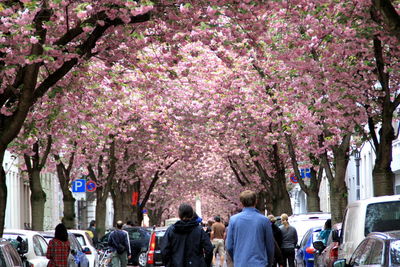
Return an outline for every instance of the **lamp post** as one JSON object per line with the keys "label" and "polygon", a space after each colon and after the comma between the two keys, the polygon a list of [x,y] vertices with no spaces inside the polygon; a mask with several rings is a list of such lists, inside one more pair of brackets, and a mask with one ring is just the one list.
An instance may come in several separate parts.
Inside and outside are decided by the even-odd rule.
{"label": "lamp post", "polygon": [[354,155],[356,167],[356,200],[360,200],[360,161],[361,159],[360,154],[361,154],[358,148],[357,147],[354,151]]}

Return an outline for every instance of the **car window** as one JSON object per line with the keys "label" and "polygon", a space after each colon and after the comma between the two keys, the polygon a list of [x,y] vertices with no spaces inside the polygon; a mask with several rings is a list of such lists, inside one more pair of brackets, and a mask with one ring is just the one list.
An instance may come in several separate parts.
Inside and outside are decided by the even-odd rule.
{"label": "car window", "polygon": [[5,266],[3,267],[7,266],[6,261],[4,255],[3,247],[0,247],[0,265],[1,267]]}
{"label": "car window", "polygon": [[82,246],[86,246],[86,243],[84,237],[80,234],[74,233],[74,234],[78,241],[81,245]]}
{"label": "car window", "polygon": [[391,202],[386,202],[369,204],[367,207],[365,225],[365,236],[372,232],[383,232],[387,231],[400,230],[400,201],[393,201]]}
{"label": "car window", "polygon": [[141,239],[141,235],[139,231],[136,230],[138,229],[134,229],[130,231],[129,232],[129,239],[133,240],[137,240]]}
{"label": "car window", "polygon": [[400,265],[400,240],[395,240],[397,241],[392,241],[390,245],[390,257],[391,265]]}
{"label": "car window", "polygon": [[41,247],[45,257],[45,254],[46,256],[47,250],[48,245],[45,239],[41,236],[37,236],[39,242]]}
{"label": "car window", "polygon": [[11,243],[10,245],[6,245],[5,248],[10,257],[11,261],[12,259],[13,266],[21,266],[21,260],[17,252],[12,246]]}
{"label": "car window", "polygon": [[355,266],[359,265],[363,265],[366,264],[373,242],[374,241],[368,238],[363,241],[362,242],[357,248],[354,252],[350,262],[350,265],[355,265]]}
{"label": "car window", "polygon": [[307,242],[309,239],[312,233],[312,230],[311,229],[307,231],[305,235],[304,235],[302,240],[300,244],[300,247],[305,247],[307,243]]}
{"label": "car window", "polygon": [[376,240],[371,239],[372,241],[370,255],[367,261],[367,264],[372,265],[379,265],[383,264],[383,252],[384,246],[383,241],[374,239]]}
{"label": "car window", "polygon": [[34,252],[36,256],[45,256],[45,254],[43,250],[39,239],[38,240],[38,236],[33,236],[32,241],[33,239],[33,246]]}
{"label": "car window", "polygon": [[87,243],[90,243],[88,245],[92,246],[93,247],[94,246],[92,240],[92,239],[87,232],[83,233],[85,234]]}

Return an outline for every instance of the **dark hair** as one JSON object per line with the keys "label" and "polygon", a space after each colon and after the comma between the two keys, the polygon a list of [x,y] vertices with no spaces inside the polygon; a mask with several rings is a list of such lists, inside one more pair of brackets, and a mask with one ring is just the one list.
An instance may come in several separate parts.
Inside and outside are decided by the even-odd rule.
{"label": "dark hair", "polygon": [[63,241],[67,241],[68,239],[68,233],[66,228],[64,224],[61,223],[57,225],[55,229],[55,234],[54,238]]}
{"label": "dark hair", "polygon": [[216,222],[221,222],[221,220],[220,216],[215,216],[214,219]]}
{"label": "dark hair", "polygon": [[240,201],[244,207],[251,207],[255,206],[257,198],[256,193],[250,190],[244,190],[240,195]]}
{"label": "dark hair", "polygon": [[193,210],[192,206],[188,204],[184,203],[182,203],[179,207],[178,212],[179,218],[182,220],[189,220],[193,218],[194,211]]}
{"label": "dark hair", "polygon": [[325,225],[324,229],[331,229],[332,228],[331,219],[327,219],[326,223],[325,221]]}
{"label": "dark hair", "polygon": [[122,229],[123,223],[122,221],[117,221],[116,226],[118,229]]}
{"label": "dark hair", "polygon": [[128,220],[126,224],[130,226],[133,226],[133,222],[130,220]]}
{"label": "dark hair", "polygon": [[90,227],[94,227],[96,223],[96,221],[94,220],[92,220],[89,225]]}

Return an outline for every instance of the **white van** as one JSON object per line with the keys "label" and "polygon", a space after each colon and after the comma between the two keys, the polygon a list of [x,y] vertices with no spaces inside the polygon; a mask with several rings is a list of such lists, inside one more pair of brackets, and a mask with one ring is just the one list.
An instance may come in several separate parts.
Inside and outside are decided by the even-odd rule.
{"label": "white van", "polygon": [[343,221],[341,235],[341,240],[339,248],[339,259],[344,259],[348,262],[353,252],[365,237],[371,232],[382,232],[396,230],[400,230],[400,195],[394,195],[392,196],[387,196],[377,197],[356,201],[348,205]]}

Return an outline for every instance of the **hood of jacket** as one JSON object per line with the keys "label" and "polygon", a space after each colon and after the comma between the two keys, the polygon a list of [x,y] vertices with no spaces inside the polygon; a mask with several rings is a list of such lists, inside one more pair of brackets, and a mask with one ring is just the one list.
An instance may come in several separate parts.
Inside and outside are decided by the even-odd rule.
{"label": "hood of jacket", "polygon": [[180,233],[182,234],[189,233],[195,228],[199,226],[199,223],[195,220],[191,219],[193,220],[186,221],[180,220],[175,223],[173,231],[176,233]]}

